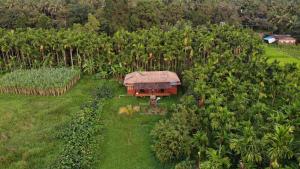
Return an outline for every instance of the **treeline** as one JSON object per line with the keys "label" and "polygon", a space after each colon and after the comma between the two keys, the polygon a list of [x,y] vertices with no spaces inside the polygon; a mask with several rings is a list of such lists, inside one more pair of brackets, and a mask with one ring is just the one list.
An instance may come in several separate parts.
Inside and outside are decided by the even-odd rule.
{"label": "treeline", "polygon": [[257,30],[264,30],[272,32],[300,34],[300,4],[299,0],[236,0],[232,1],[228,0],[136,0],[88,0],[90,1],[81,0],[0,0],[0,27],[10,29],[30,27],[35,28],[66,28],[71,27],[75,24],[80,24],[84,25],[88,20],[88,14],[95,16],[100,23],[99,30],[111,34],[122,28],[129,31],[133,31],[143,28],[150,28],[154,26],[164,28],[184,23],[188,23],[193,26],[203,25],[209,23],[215,24],[224,23],[253,28]]}
{"label": "treeline", "polygon": [[190,27],[174,27],[164,31],[158,28],[147,29],[131,32],[123,30],[118,31],[112,36],[108,36],[104,34],[98,34],[92,31],[84,31],[85,27],[79,27],[76,29],[62,29],[58,30],[52,29],[22,29],[12,30],[0,29],[0,70],[4,72],[10,71],[21,68],[25,69],[45,67],[56,67],[67,66],[79,68],[88,73],[100,72],[104,76],[109,76],[120,77],[129,72],[137,70],[171,70],[179,73],[197,63],[206,63],[207,59],[215,54],[229,53],[238,58],[245,56],[252,57],[252,53],[258,54],[262,53],[258,36],[250,30],[238,28],[226,25],[222,26],[213,25],[193,29]]}

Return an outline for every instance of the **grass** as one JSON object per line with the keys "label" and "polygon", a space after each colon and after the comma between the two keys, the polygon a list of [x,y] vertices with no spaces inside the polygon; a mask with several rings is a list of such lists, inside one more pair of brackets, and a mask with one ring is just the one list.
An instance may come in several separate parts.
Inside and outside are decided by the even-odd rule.
{"label": "grass", "polygon": [[0,78],[0,93],[22,94],[26,95],[30,95],[55,96],[60,95],[64,93],[74,85],[80,78],[80,70],[78,70],[67,68],[40,68],[42,69],[19,70],[9,73]]}
{"label": "grass", "polygon": [[[126,94],[124,87],[113,81],[101,81],[85,76],[73,89],[66,94],[58,97],[50,96],[24,96],[4,94],[0,94],[0,169],[36,169],[47,168],[56,158],[62,150],[63,146],[63,142],[55,137],[71,119],[73,113],[78,112],[80,105],[88,100],[91,96],[91,91],[102,83],[110,83],[116,90],[117,96]],[[94,148],[95,156],[94,169],[168,169],[172,165],[163,165],[157,161],[151,149],[151,141],[150,132],[156,122],[163,118],[163,116],[155,115],[148,115],[136,114],[132,116],[119,115],[118,111],[121,106],[143,104],[148,105],[148,99],[144,99],[125,96],[120,98],[116,97],[108,101],[108,103],[104,108],[103,121],[104,125],[103,134],[96,137],[96,144]],[[161,99],[161,105],[168,106],[177,101],[178,97],[170,97]]]}
{"label": "grass", "polygon": [[[116,86],[117,95],[118,96],[108,102],[104,109],[104,121],[105,127],[103,141],[96,149],[98,149],[97,161],[94,168],[107,169],[167,169],[171,166],[160,164],[155,158],[154,154],[151,149],[151,141],[150,132],[154,126],[154,124],[160,120],[164,116],[156,115],[151,115],[135,114],[131,116],[121,115],[118,112],[120,107],[131,105],[148,105],[148,98],[139,98],[124,96],[126,97],[117,97],[120,95],[125,95],[124,87]],[[177,97],[170,97],[168,98],[163,98],[160,104],[163,106],[168,106],[177,101]]]}
{"label": "grass", "polygon": [[273,45],[265,45],[265,48],[266,56],[270,59],[268,60],[270,63],[275,61],[276,59],[282,65],[284,65],[290,63],[294,63],[298,65],[300,68],[300,47],[290,47],[286,46],[287,49],[284,49],[284,46],[280,47]]}
{"label": "grass", "polygon": [[70,120],[71,115],[79,110],[80,105],[90,97],[91,90],[96,87],[98,82],[85,77],[71,92],[59,97],[26,96],[11,95],[5,94],[0,95],[0,168],[17,169],[25,168],[32,169],[38,169],[45,168],[54,160],[61,150],[62,146],[62,142],[54,137],[62,126]]}
{"label": "grass", "polygon": [[43,68],[39,69],[35,69],[25,70],[20,69],[10,73],[5,74],[0,80],[1,84],[0,85],[2,87],[15,87],[36,88],[59,88],[64,87],[72,80],[76,77],[80,75],[80,70],[78,70],[67,68]]}

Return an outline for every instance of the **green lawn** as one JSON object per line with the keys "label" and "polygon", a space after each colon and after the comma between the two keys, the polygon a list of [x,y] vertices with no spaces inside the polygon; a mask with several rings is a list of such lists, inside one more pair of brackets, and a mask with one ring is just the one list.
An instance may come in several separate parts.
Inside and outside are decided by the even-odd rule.
{"label": "green lawn", "polygon": [[[57,97],[29,96],[5,95],[0,95],[0,169],[40,169],[45,168],[51,164],[59,154],[63,146],[63,142],[55,137],[69,121],[74,113],[78,112],[80,105],[88,100],[91,96],[91,92],[98,86],[105,81],[96,80],[91,77],[84,77],[73,89],[63,96]],[[149,134],[155,123],[163,117],[158,115],[149,115],[137,114],[132,116],[120,115],[118,113],[119,107],[129,105],[148,104],[148,99],[140,99],[126,96],[119,98],[118,95],[126,93],[124,87],[112,81],[108,82],[115,87],[117,93],[114,99],[109,100],[104,109],[103,118],[104,128],[101,135],[97,136],[96,141],[96,146],[94,150],[96,154],[94,168],[99,169],[166,169],[171,167],[162,165],[156,160],[151,148],[151,139]],[[177,101],[177,97],[162,98],[161,105],[168,106]]]}
{"label": "green lawn", "polygon": [[[148,98],[138,98],[126,96],[120,98],[117,96],[126,94],[124,87],[120,86],[117,89],[117,95],[114,99],[110,100],[104,108],[104,125],[105,123],[104,135],[102,143],[96,148],[98,153],[96,163],[94,168],[107,169],[166,169],[171,167],[162,165],[156,160],[151,148],[151,141],[150,132],[156,122],[164,116],[155,115],[136,114],[132,116],[124,115],[120,115],[118,112],[120,107],[130,105],[140,105],[144,106],[148,105]],[[177,97],[168,97],[166,98],[162,98],[161,103],[162,106],[168,106],[177,101]]]}
{"label": "green lawn", "polygon": [[280,47],[273,45],[265,45],[266,56],[269,58],[269,62],[272,62],[276,60],[280,62],[280,64],[285,65],[283,64],[292,63],[296,63],[299,67],[300,65],[300,47],[293,47],[291,48],[287,46],[287,49],[284,49],[284,46]]}

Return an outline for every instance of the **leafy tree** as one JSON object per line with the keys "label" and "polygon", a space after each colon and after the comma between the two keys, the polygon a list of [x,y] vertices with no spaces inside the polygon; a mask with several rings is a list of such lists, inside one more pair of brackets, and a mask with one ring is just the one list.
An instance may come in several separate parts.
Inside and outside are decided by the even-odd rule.
{"label": "leafy tree", "polygon": [[99,31],[100,27],[100,23],[97,19],[96,17],[91,14],[89,14],[88,17],[88,22],[85,24],[85,28],[89,31],[95,32]]}
{"label": "leafy tree", "polygon": [[51,19],[47,16],[43,14],[38,18],[36,25],[37,28],[43,28],[45,29],[50,28],[52,27],[52,23]]}
{"label": "leafy tree", "polygon": [[103,23],[106,23],[105,27],[106,25],[105,31],[111,34],[118,30],[122,28],[127,29],[128,23],[129,14],[128,11],[129,9],[128,0],[106,0],[105,3],[106,4],[104,10],[104,19]]}
{"label": "leafy tree", "polygon": [[130,30],[135,30],[138,28],[150,28],[154,26],[159,26],[161,22],[161,16],[162,4],[158,1],[139,1],[135,7],[132,10],[129,17],[129,24]]}

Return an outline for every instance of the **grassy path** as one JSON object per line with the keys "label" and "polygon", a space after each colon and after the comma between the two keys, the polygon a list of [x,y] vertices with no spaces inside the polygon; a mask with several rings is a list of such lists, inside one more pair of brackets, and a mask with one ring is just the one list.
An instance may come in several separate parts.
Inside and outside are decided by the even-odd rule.
{"label": "grassy path", "polygon": [[[105,128],[104,133],[104,139],[97,149],[98,149],[97,156],[98,160],[94,168],[105,169],[166,169],[170,167],[166,166],[162,166],[155,158],[151,150],[151,143],[150,132],[156,122],[163,117],[156,115],[144,115],[136,114],[132,116],[123,115],[119,115],[118,111],[121,106],[132,105],[137,105],[141,102],[147,104],[148,99],[139,99],[132,97],[123,97],[119,98],[117,97],[113,99],[105,106],[104,119]],[[122,87],[117,87],[117,95],[126,93]],[[165,104],[169,104],[175,100],[167,98]]]}

